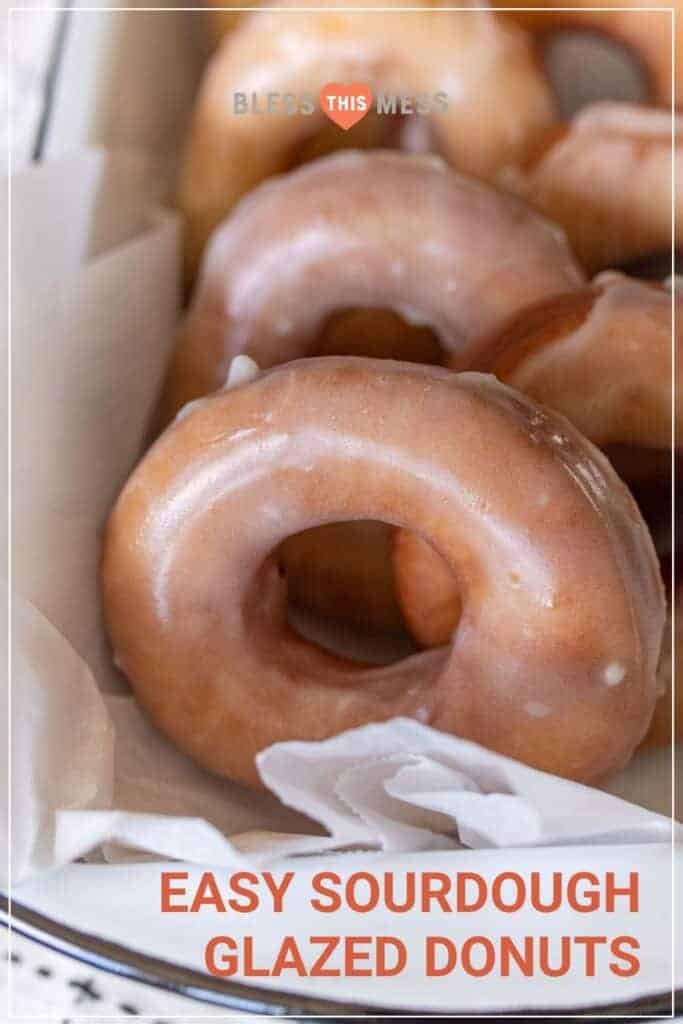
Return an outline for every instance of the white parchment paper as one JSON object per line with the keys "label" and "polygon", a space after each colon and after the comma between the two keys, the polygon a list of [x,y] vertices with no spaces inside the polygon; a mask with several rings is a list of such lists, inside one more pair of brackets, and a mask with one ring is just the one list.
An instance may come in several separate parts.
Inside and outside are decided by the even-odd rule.
{"label": "white parchment paper", "polygon": [[178,226],[174,215],[148,207],[143,164],[129,153],[110,157],[100,150],[32,168],[16,176],[13,185],[13,249],[12,425],[14,586],[63,633],[93,671],[100,686],[111,689],[121,685],[105,647],[99,614],[98,573],[101,529],[115,497],[143,448],[162,381],[179,307]]}
{"label": "white parchment paper", "polygon": [[[29,603],[15,595],[13,602],[13,659],[15,680],[12,704],[12,868],[13,878],[18,879],[27,874],[49,871],[74,858],[60,848],[64,845],[60,816],[77,809],[109,807],[112,801],[114,772],[114,728],[100,693],[87,666],[59,632]],[[4,860],[8,844],[0,845]],[[8,867],[5,863],[2,876],[7,875]]]}

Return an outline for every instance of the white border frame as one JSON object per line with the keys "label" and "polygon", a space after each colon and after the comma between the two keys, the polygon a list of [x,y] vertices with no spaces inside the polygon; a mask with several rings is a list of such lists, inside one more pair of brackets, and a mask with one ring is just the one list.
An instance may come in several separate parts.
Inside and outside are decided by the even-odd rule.
{"label": "white border frame", "polygon": [[[7,379],[7,623],[7,863],[8,867],[7,912],[8,955],[7,964],[7,1020],[53,1021],[53,1016],[12,1016],[12,982],[11,777],[12,610],[12,333],[12,121],[12,13],[43,13],[46,8],[8,7],[7,12]],[[675,452],[676,412],[676,159],[676,8],[672,6],[578,7],[573,6],[533,7],[443,6],[433,7],[397,6],[355,7],[350,5],[344,10],[380,13],[446,11],[480,11],[530,13],[668,12],[671,16],[671,136],[672,158],[671,207],[672,248],[671,254],[672,364],[672,448],[671,461],[672,483],[671,511],[672,537],[676,530],[676,467]],[[478,1014],[477,1018],[483,1020],[520,1020],[547,1019],[582,1020],[586,1018],[610,1020],[673,1020],[675,1016],[676,974],[676,873],[675,844],[676,773],[675,724],[676,702],[676,646],[675,641],[676,591],[675,587],[676,551],[673,543],[671,576],[672,604],[671,655],[672,659],[671,794],[672,836],[671,840],[672,940],[671,1013],[666,1017],[652,1018],[651,1014],[603,1014],[592,1012],[583,1014],[549,1013],[540,1010],[538,1014]],[[278,8],[274,6],[231,7],[48,7],[49,13],[205,13],[209,11],[243,12],[270,11]],[[397,1010],[395,1014],[372,1014],[370,1018],[380,1020],[392,1019],[397,1015],[406,1020],[454,1020],[471,1018],[473,1014],[401,1014]],[[250,1020],[262,1015],[246,1014],[200,1015],[203,1020]],[[326,1019],[328,1015],[279,1014],[275,1019],[287,1020]],[[337,8],[322,5],[282,8],[294,12],[333,11]],[[331,1019],[366,1020],[370,1015],[332,1014]],[[104,1020],[130,1020],[129,1014],[98,1018]],[[186,1021],[186,1016],[163,1014],[166,1020]],[[157,1020],[159,1015],[136,1015],[136,1020]],[[70,1021],[94,1016],[90,1014],[69,1014]]]}

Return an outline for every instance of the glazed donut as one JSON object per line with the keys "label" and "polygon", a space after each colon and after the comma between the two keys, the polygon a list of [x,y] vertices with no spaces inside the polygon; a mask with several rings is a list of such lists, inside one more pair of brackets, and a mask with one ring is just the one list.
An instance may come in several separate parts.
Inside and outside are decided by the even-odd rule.
{"label": "glazed donut", "polygon": [[[621,471],[632,464],[626,457],[633,447],[641,454],[663,452],[670,468],[672,375],[672,296],[659,286],[630,279],[620,273],[601,274],[590,287],[534,305],[515,316],[502,331],[482,338],[470,351],[467,358],[453,358],[451,368],[458,371],[468,365],[491,373],[536,401],[567,417],[587,438],[618,458]],[[395,537],[394,564],[396,591],[409,631],[422,646],[431,647],[447,643],[459,618],[460,602],[457,583],[437,553],[416,535],[405,534]],[[676,388],[676,444],[683,447],[683,385]],[[676,330],[676,350],[683,353],[683,308]],[[660,461],[654,457],[655,472],[660,470]],[[682,359],[677,359],[677,374],[681,372]],[[637,459],[640,474],[644,459]]]}
{"label": "glazed donut", "polygon": [[[636,59],[647,80],[649,97],[652,102],[671,109],[672,97],[677,106],[683,101],[683,35],[681,24],[683,12],[677,0],[673,4],[676,14],[676,28],[670,9],[660,6],[657,0],[636,0],[632,3],[614,0],[596,5],[590,0],[582,0],[571,4],[571,8],[603,8],[583,11],[570,10],[563,0],[521,0],[504,5],[514,11],[513,17],[521,25],[538,33],[541,40],[561,30],[578,30],[597,33],[618,42]],[[675,76],[676,90],[672,95],[672,49],[675,38],[676,60]],[[538,9],[516,11],[516,7]],[[650,11],[642,9],[652,7]]]}
{"label": "glazed donut", "polygon": [[166,405],[170,417],[187,402],[223,386],[232,358],[244,352],[265,368],[311,354],[323,326],[334,313],[351,308],[392,310],[410,323],[431,326],[448,356],[465,350],[481,332],[495,329],[508,317],[539,298],[580,287],[585,282],[561,232],[517,198],[451,172],[440,158],[383,151],[335,154],[270,181],[255,189],[216,231],[207,250],[189,313],[182,327],[170,369]]}
{"label": "glazed donut", "polygon": [[[194,273],[207,238],[237,200],[262,180],[291,167],[299,149],[328,121],[318,107],[318,96],[326,84],[363,82],[375,95],[422,97],[422,106],[430,108],[429,121],[440,151],[458,170],[492,180],[503,166],[520,162],[554,119],[550,88],[532,56],[532,44],[525,32],[485,11],[458,11],[425,10],[389,15],[361,9],[345,10],[343,0],[333,0],[332,10],[295,11],[299,0],[289,0],[275,10],[254,12],[227,36],[208,67],[195,110],[179,190],[179,204],[185,218],[188,268]],[[236,92],[264,97],[268,93],[287,98],[271,113],[232,113],[232,97]],[[300,112],[302,96],[312,99],[306,113]],[[344,131],[334,129],[338,144],[343,144]]]}
{"label": "glazed donut", "polygon": [[[221,387],[233,357],[246,352],[264,368],[313,353],[395,356],[432,363],[464,347],[482,330],[496,327],[508,315],[537,298],[580,286],[583,279],[561,234],[519,200],[453,173],[438,158],[377,151],[366,154],[336,154],[258,187],[215,233],[208,249],[196,293],[173,356],[166,397],[167,421],[188,401]],[[334,547],[324,535],[290,538],[281,553],[293,603],[327,615],[331,608],[346,621],[366,629],[398,630],[404,627],[393,589],[390,561],[381,557],[391,549],[387,526],[334,526]],[[397,312],[414,325],[403,330]]]}
{"label": "glazed donut", "polygon": [[[538,303],[514,315],[502,330],[481,338],[466,356],[453,355],[448,366],[456,371],[471,367],[495,373],[499,378],[540,403],[563,414],[597,446],[627,445],[670,452],[672,435],[672,296],[662,285],[633,279],[619,272],[603,272],[588,287]],[[676,447],[683,447],[683,383],[680,357],[677,361],[676,414]],[[675,351],[683,356],[683,299],[676,297]]]}
{"label": "glazed donut", "polygon": [[[258,786],[254,757],[276,741],[322,739],[354,726],[404,714],[547,770],[587,782],[609,775],[626,762],[647,728],[655,701],[655,675],[665,613],[656,555],[637,506],[608,463],[574,428],[488,376],[391,361],[325,356],[282,365],[241,386],[199,402],[162,435],[139,464],[116,503],[107,527],[102,571],[105,613],[116,657],[152,719],[181,749],[215,773]],[[286,626],[284,585],[269,555],[289,534],[312,526],[353,519],[376,519],[417,531],[435,546],[462,580],[463,614],[453,647],[422,653],[391,665],[367,670],[302,640]]]}
{"label": "glazed donut", "polygon": [[[683,200],[683,118],[675,118],[676,158],[675,180],[672,185],[672,119],[668,113],[631,104],[599,103],[583,109],[571,122],[568,128],[517,181],[518,192],[540,211],[563,227],[580,262],[590,273],[617,266],[625,268],[662,253],[670,257],[672,242],[672,186],[677,200]],[[683,230],[683,201],[677,201],[675,208],[675,231],[678,236]]]}

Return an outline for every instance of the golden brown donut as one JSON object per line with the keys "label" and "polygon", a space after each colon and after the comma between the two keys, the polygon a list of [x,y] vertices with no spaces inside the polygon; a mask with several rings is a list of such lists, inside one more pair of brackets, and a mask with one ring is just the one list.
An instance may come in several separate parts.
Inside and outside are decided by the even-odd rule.
{"label": "golden brown donut", "polygon": [[167,391],[167,413],[172,416],[187,402],[223,386],[232,358],[245,353],[265,368],[312,353],[321,330],[334,313],[356,307],[394,311],[410,323],[432,328],[447,356],[466,351],[472,340],[535,300],[580,287],[585,282],[561,231],[516,198],[451,171],[440,158],[387,151],[337,153],[258,186],[214,233],[204,259],[201,274],[173,356]]}
{"label": "golden brown donut", "polygon": [[[344,622],[363,632],[405,634],[405,624],[395,593],[392,564],[392,530],[382,522],[333,523],[289,538],[280,547],[278,558],[286,574],[289,600],[294,605],[336,622]],[[407,324],[399,315],[387,310],[362,309],[341,312],[333,315],[322,328],[314,352],[319,355],[362,355],[377,358],[401,359],[410,362],[437,364],[442,360],[441,346],[429,327]]]}
{"label": "golden brown donut", "polygon": [[[672,436],[672,293],[657,283],[638,280],[618,272],[605,272],[597,276],[587,288],[540,302],[514,315],[503,329],[481,338],[471,348],[467,357],[456,355],[448,363],[453,371],[474,367],[490,372],[540,403],[563,414],[596,445],[603,447],[620,444],[670,452]],[[683,447],[683,369],[678,358],[676,389],[676,447]],[[677,297],[675,350],[683,355],[683,300]]]}
{"label": "golden brown donut", "polygon": [[[259,187],[235,210],[214,235],[204,260],[201,276],[172,361],[166,397],[167,419],[188,401],[221,387],[234,356],[247,353],[263,368],[313,353],[387,355],[432,362],[464,347],[483,329],[492,328],[531,300],[579,286],[584,281],[560,233],[517,199],[459,176],[437,158],[379,151],[371,153],[335,154]],[[367,525],[363,528],[336,526],[334,547],[327,551],[328,536],[291,538],[281,553],[293,601],[315,609],[327,614],[332,607],[342,619],[370,629],[393,630],[404,626],[393,591],[390,566],[380,555],[389,548],[388,528]],[[400,314],[414,325],[411,335],[400,331]],[[344,311],[364,306],[364,317]]]}
{"label": "golden brown donut", "polygon": [[[162,435],[139,464],[116,503],[107,527],[102,572],[104,607],[114,650],[140,701],[155,722],[180,748],[211,771],[257,786],[254,755],[276,741],[321,739],[366,722],[407,715],[552,772],[590,783],[625,765],[649,724],[655,699],[655,676],[665,613],[661,580],[651,539],[633,499],[604,457],[571,426],[485,374],[455,374],[439,367],[348,357],[325,357],[289,363],[234,389],[199,402]],[[291,533],[330,522],[372,518],[416,531],[434,544],[462,580],[463,616],[453,645],[372,670],[344,661],[301,639],[286,626],[284,586],[270,554]]]}
{"label": "golden brown donut", "polygon": [[[652,102],[671,109],[672,101],[672,54],[675,37],[676,68],[675,72],[676,86],[674,101],[677,105],[683,102],[683,13],[677,0],[673,4],[677,16],[675,24],[671,11],[654,0],[636,0],[632,3],[614,0],[598,4],[588,0],[567,4],[560,0],[519,0],[518,3],[506,3],[502,5],[514,11],[512,15],[519,24],[538,33],[542,40],[564,29],[598,33],[612,39],[626,48],[637,61],[646,77]],[[590,10],[567,10],[573,8],[603,8]],[[515,8],[537,8],[537,10],[515,10]]]}
{"label": "golden brown donut", "polygon": [[[683,230],[683,127],[678,117],[673,127],[670,114],[655,109],[620,103],[598,103],[585,108],[572,120],[566,131],[553,141],[526,173],[509,183],[535,207],[563,227],[580,262],[589,272],[646,261],[650,257],[670,253],[672,245],[672,188],[676,198],[675,229],[679,236]],[[675,178],[672,182],[672,131],[676,128],[676,161]]]}
{"label": "golden brown donut", "polygon": [[[502,167],[521,162],[553,120],[553,106],[549,88],[532,55],[532,44],[525,32],[485,11],[406,11],[395,14],[364,10],[346,10],[343,0],[332,0],[332,10],[294,11],[298,0],[289,0],[275,10],[255,12],[227,36],[208,67],[195,109],[179,190],[179,204],[185,218],[188,266],[193,275],[208,236],[239,198],[264,179],[291,167],[293,154],[327,122],[317,100],[326,83],[362,83],[378,94],[421,97],[430,109],[429,119],[439,151],[460,171],[493,180]],[[268,93],[289,97],[290,111],[282,101],[272,113],[233,114],[233,97],[237,92],[263,97]],[[294,103],[299,111],[303,95],[312,98],[311,113],[290,113]],[[339,128],[334,135],[343,146],[345,133]]]}
{"label": "golden brown donut", "polygon": [[[672,296],[660,286],[633,280],[619,273],[601,274],[590,287],[534,305],[513,317],[503,330],[484,337],[470,349],[467,357],[452,359],[451,368],[457,371],[467,365],[492,373],[536,401],[564,415],[591,441],[609,451],[615,447],[665,454],[670,464],[672,376]],[[429,647],[447,643],[458,620],[460,604],[457,583],[445,569],[442,559],[417,536],[402,536],[395,541],[394,562],[397,595],[408,627],[420,645]],[[683,386],[676,387],[676,445],[683,446]],[[683,308],[677,318],[676,351],[683,349]],[[681,360],[677,359],[677,374],[681,374]],[[620,469],[626,465],[622,456]]]}

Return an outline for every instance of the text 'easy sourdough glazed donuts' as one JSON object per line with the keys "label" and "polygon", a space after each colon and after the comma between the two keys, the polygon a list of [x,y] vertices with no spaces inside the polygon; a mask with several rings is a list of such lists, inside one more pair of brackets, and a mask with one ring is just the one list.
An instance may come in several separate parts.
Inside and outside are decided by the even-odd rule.
{"label": "text 'easy sourdough glazed donuts'", "polygon": [[[658,285],[633,280],[619,273],[600,274],[590,287],[536,304],[514,316],[502,331],[484,337],[470,349],[467,359],[455,358],[451,365],[455,371],[469,365],[491,373],[546,407],[565,415],[585,436],[615,457],[621,472],[635,483],[649,473],[661,471],[662,463],[670,464],[672,429],[672,296]],[[417,640],[426,647],[447,643],[460,614],[459,586],[436,552],[413,534],[401,534],[395,538],[394,562],[397,594],[408,626]],[[681,444],[681,408],[677,413],[677,446]],[[676,388],[677,404],[682,403],[683,388]],[[676,342],[680,351],[683,339],[679,325]]]}
{"label": "text 'easy sourdough glazed donuts'", "polygon": [[411,322],[431,326],[447,356],[463,352],[482,331],[492,330],[530,302],[581,286],[585,282],[561,231],[516,198],[454,172],[439,158],[378,151],[337,153],[266,183],[253,191],[212,236],[188,316],[182,328],[171,366],[167,399],[168,415],[174,415],[186,402],[223,386],[233,357],[245,353],[265,368],[313,353],[317,337],[330,316],[341,310],[359,308],[392,310]]}
{"label": "text 'easy sourdough glazed donuts'", "polygon": [[[680,237],[683,231],[683,122],[663,111],[629,104],[599,103],[583,109],[521,179],[519,191],[532,205],[564,228],[576,257],[589,272],[616,267],[626,267],[659,256],[670,257],[672,242],[672,191],[675,198],[675,232]],[[675,177],[672,181],[674,134],[676,150]]]}
{"label": "text 'easy sourdough glazed donuts'", "polygon": [[[214,56],[205,75],[191,128],[186,158],[180,181],[179,202],[185,218],[189,268],[194,272],[209,234],[243,194],[267,177],[291,167],[300,148],[326,120],[319,106],[319,92],[330,83],[363,83],[376,97],[381,94],[426,98],[436,146],[451,164],[474,176],[494,179],[502,167],[521,162],[553,120],[551,92],[533,57],[529,37],[516,26],[499,21],[489,11],[388,11],[347,10],[339,0],[328,10],[293,11],[299,0],[292,0],[274,10],[257,12],[241,21]],[[269,94],[287,98],[268,113],[247,111],[236,115],[233,106],[235,93],[263,99]],[[301,113],[301,97],[312,99],[311,110]],[[344,132],[336,133],[343,146]]]}
{"label": "text 'easy sourdough glazed donuts'", "polygon": [[[164,433],[141,462],[121,494],[108,524],[103,565],[104,604],[114,649],[141,702],[156,723],[178,746],[213,772],[256,785],[255,754],[277,740],[324,738],[365,722],[408,715],[544,769],[589,782],[623,766],[646,731],[655,701],[655,673],[665,611],[655,553],[637,506],[608,463],[575,429],[488,376],[388,361],[330,357],[293,362],[198,404]],[[269,555],[289,533],[341,519],[377,519],[417,531],[437,548],[462,581],[463,611],[453,644],[376,670],[353,665],[303,641],[287,625],[282,581]]]}

